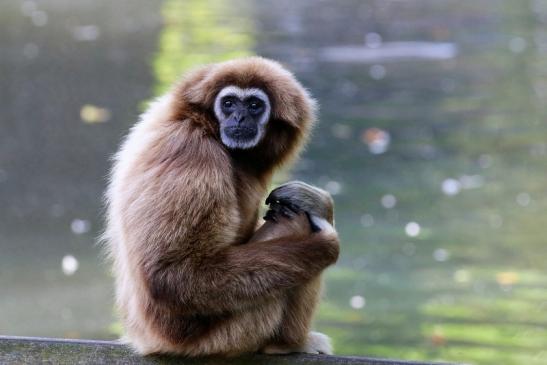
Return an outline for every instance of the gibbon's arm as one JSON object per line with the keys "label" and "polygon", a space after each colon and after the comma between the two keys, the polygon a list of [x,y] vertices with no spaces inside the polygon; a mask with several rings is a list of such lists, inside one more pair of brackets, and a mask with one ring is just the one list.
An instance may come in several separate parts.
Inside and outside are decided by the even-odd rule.
{"label": "gibbon's arm", "polygon": [[291,236],[260,242],[256,242],[228,247],[212,256],[202,259],[184,258],[174,261],[158,258],[146,264],[145,277],[152,298],[185,308],[189,311],[204,314],[212,314],[243,309],[269,298],[279,295],[280,291],[297,286],[316,276],[325,268],[336,261],[339,251],[337,238],[334,232],[327,234],[320,233],[307,235]]}
{"label": "gibbon's arm", "polygon": [[[189,312],[216,313],[246,308],[267,297],[279,295],[280,291],[300,284],[319,274],[325,267],[335,262],[338,255],[338,240],[334,232],[328,234],[324,232],[249,242],[237,242],[236,233],[239,224],[237,198],[233,185],[233,168],[230,160],[219,144],[188,123],[183,122],[175,126],[167,124],[154,128],[148,142],[137,144],[139,151],[129,149],[133,164],[122,169],[113,177],[116,182],[111,203],[115,214],[121,217],[127,251],[153,299]],[[117,157],[121,167],[126,155]],[[126,144],[135,143],[130,136]]]}

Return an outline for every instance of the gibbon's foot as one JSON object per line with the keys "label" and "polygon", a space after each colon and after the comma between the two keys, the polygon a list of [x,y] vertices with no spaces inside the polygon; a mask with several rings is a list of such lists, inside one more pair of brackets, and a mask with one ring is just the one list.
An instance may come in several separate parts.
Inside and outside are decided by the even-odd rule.
{"label": "gibbon's foot", "polygon": [[314,353],[331,355],[333,354],[333,350],[330,338],[326,335],[322,333],[313,331],[308,334],[307,342],[304,349],[306,353]]}
{"label": "gibbon's foot", "polygon": [[270,344],[261,349],[262,353],[274,355],[279,355],[293,353],[325,354],[329,355],[333,354],[332,346],[329,337],[321,332],[309,332],[305,345],[300,346],[277,344]]}

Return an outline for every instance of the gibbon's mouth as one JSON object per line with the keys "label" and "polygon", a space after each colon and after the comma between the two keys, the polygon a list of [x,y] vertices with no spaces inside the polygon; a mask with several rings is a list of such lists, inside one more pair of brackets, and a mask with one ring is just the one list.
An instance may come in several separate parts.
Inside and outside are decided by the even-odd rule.
{"label": "gibbon's mouth", "polygon": [[228,127],[224,128],[224,133],[225,131],[226,136],[235,141],[240,142],[245,142],[253,140],[256,137],[258,130],[255,125],[251,127],[243,126],[238,126],[236,127]]}
{"label": "gibbon's mouth", "polygon": [[262,134],[259,130],[257,126],[234,126],[230,127],[226,127],[221,130],[221,137],[223,144],[232,149],[249,149],[254,147],[260,142]]}

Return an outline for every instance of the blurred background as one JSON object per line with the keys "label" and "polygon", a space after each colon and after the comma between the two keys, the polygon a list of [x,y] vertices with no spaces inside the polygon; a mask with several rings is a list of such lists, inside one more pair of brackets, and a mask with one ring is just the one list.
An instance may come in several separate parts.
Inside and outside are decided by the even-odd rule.
{"label": "blurred background", "polygon": [[149,101],[191,67],[254,53],[276,59],[286,64],[321,103],[320,122],[304,155],[290,175],[330,190],[336,200],[336,221],[343,247],[339,264],[327,271],[325,298],[317,315],[316,328],[332,336],[338,354],[429,360],[449,360],[480,364],[545,364],[547,360],[547,95],[547,1],[541,0],[367,0],[279,0],[275,1],[165,0],[82,1],[58,0],[25,1],[4,0],[0,7],[0,334],[112,339],[121,332],[114,313],[112,279],[95,241],[102,228],[102,198],[111,157],[121,139]]}

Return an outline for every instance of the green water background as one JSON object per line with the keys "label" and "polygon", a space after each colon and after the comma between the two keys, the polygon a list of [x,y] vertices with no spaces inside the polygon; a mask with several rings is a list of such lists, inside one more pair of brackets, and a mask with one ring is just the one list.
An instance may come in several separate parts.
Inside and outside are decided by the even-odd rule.
{"label": "green water background", "polygon": [[[0,334],[94,338],[114,338],[119,330],[112,308],[112,280],[94,242],[102,226],[101,198],[111,155],[147,100],[164,91],[182,72],[196,65],[255,53],[283,61],[311,91],[321,104],[320,121],[309,146],[290,176],[331,190],[336,202],[336,223],[344,246],[339,264],[327,271],[325,296],[315,326],[333,337],[337,353],[411,359],[460,361],[478,364],[544,364],[547,360],[547,281],[546,208],[547,126],[546,122],[547,72],[547,3],[543,1],[263,1],[122,1],[70,2],[63,0],[5,2],[0,5],[0,248]],[[430,51],[449,44],[443,58],[399,56],[368,58],[376,47]],[[368,143],[378,128],[391,137],[385,153],[372,154]],[[86,123],[81,114],[84,105],[109,111],[105,123]],[[61,262],[67,254],[75,257],[80,265],[74,275],[63,274]],[[410,221],[419,224],[419,235],[411,236],[404,231]],[[335,52],[337,61],[324,56]],[[85,222],[80,231],[74,221]],[[365,48],[365,56],[354,56]]]}

